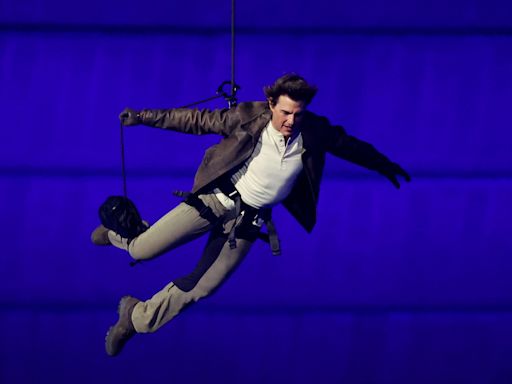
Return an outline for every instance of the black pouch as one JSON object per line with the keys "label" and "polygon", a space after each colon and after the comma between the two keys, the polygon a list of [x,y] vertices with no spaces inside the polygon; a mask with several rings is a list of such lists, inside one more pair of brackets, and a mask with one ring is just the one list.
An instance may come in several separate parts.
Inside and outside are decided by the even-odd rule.
{"label": "black pouch", "polygon": [[143,222],[139,213],[134,203],[129,198],[122,196],[109,196],[105,202],[99,207],[99,217],[102,224],[107,228],[115,232],[123,237],[131,240],[147,230],[148,226]]}

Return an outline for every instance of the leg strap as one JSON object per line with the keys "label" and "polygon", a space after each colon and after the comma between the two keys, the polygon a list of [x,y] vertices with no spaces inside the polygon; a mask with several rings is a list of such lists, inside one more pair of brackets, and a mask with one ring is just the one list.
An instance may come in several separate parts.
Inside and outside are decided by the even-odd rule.
{"label": "leg strap", "polygon": [[213,212],[211,208],[205,205],[203,201],[194,194],[189,194],[184,202],[187,204],[195,208],[199,213],[199,215],[213,224],[217,223],[219,219]]}

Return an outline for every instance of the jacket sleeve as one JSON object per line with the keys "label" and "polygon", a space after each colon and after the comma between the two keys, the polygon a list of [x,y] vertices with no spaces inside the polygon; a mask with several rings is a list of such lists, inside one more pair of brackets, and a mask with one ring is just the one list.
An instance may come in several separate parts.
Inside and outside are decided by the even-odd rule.
{"label": "jacket sleeve", "polygon": [[372,145],[353,136],[347,134],[345,130],[342,126],[334,126],[328,125],[326,142],[327,146],[327,151],[338,157],[368,169],[381,172],[392,163],[386,156],[381,153]]}
{"label": "jacket sleeve", "polygon": [[189,134],[201,135],[204,134],[216,134],[228,136],[235,127],[240,124],[239,116],[235,109],[223,109],[213,110],[205,109],[201,110],[195,109],[145,109],[140,112],[142,124],[149,126],[176,131]]}

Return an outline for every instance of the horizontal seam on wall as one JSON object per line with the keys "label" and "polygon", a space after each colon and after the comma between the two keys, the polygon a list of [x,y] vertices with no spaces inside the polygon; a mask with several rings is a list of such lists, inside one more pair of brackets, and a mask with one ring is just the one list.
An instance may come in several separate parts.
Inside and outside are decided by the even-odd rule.
{"label": "horizontal seam on wall", "polygon": [[[310,36],[320,35],[359,36],[379,37],[384,36],[512,36],[512,26],[349,26],[345,27],[333,26],[313,26],[280,27],[238,26],[236,31],[238,35],[268,35],[273,36],[277,35]],[[152,35],[196,35],[207,36],[231,34],[230,26],[191,27],[185,26],[159,25],[97,24],[20,23],[0,23],[0,32],[49,33],[90,33]]]}
{"label": "horizontal seam on wall", "polygon": [[[117,178],[121,176],[121,168],[93,168],[71,167],[0,167],[0,177],[15,178],[41,178],[64,179],[84,179]],[[512,180],[512,170],[484,170],[480,171],[468,170],[448,170],[444,171],[428,170],[408,170],[413,179],[462,180]],[[177,168],[166,170],[157,170],[149,168],[138,168],[127,171],[128,179],[134,179],[163,178],[161,179],[178,178],[192,178],[196,172],[196,168]],[[383,178],[378,173],[361,169],[361,171],[350,171],[340,170],[334,171],[326,170],[324,174],[324,180],[369,180]]]}
{"label": "horizontal seam on wall", "polygon": [[[206,305],[202,303],[192,309],[197,312],[207,312],[213,314],[248,315],[304,315],[311,314],[370,316],[393,315],[473,315],[512,314],[512,306],[507,305],[501,306],[464,305],[396,306],[296,306],[284,306],[280,304],[275,306],[247,305],[242,306],[234,305]],[[67,313],[100,312],[115,310],[116,303],[109,303],[92,304],[86,303],[33,303],[29,304],[19,303],[0,303],[0,313],[30,312],[45,313]]]}

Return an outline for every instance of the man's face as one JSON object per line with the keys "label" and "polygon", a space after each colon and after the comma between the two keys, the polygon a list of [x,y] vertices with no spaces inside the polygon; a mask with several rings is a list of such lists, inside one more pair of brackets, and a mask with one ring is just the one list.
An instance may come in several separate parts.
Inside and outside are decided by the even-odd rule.
{"label": "man's face", "polygon": [[269,101],[270,108],[272,112],[272,125],[277,130],[286,138],[291,137],[294,132],[300,130],[300,124],[304,114],[306,107],[303,101],[298,102],[293,100],[286,95],[280,95],[274,107]]}

